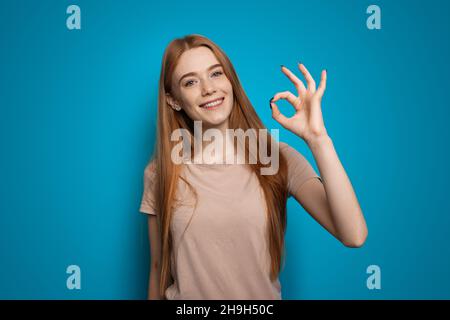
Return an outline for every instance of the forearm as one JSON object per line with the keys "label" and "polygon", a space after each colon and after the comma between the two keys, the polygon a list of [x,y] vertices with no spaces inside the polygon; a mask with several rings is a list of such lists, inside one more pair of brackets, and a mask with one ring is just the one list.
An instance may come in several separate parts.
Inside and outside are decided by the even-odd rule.
{"label": "forearm", "polygon": [[164,296],[163,298],[159,293],[160,279],[160,270],[161,269],[156,266],[152,266],[150,271],[148,289],[148,300],[164,300]]}
{"label": "forearm", "polygon": [[339,159],[331,138],[327,135],[321,137],[307,142],[313,154],[322,178],[334,225],[341,241],[345,244],[351,246],[361,246],[364,242],[368,233],[366,223],[361,209],[350,181]]}

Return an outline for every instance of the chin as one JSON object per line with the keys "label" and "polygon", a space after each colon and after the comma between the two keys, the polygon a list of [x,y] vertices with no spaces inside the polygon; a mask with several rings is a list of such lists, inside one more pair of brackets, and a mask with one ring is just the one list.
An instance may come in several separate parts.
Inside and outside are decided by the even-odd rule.
{"label": "chin", "polygon": [[216,119],[212,119],[214,120],[208,119],[202,119],[202,126],[205,127],[218,127],[220,126],[227,121],[227,117],[222,117],[224,118]]}
{"label": "chin", "polygon": [[212,127],[214,126],[218,126],[222,124],[227,121],[231,113],[231,106],[223,106],[223,109],[210,111],[211,110],[205,110],[204,113],[202,111],[202,115],[199,120],[201,120],[204,126]]}

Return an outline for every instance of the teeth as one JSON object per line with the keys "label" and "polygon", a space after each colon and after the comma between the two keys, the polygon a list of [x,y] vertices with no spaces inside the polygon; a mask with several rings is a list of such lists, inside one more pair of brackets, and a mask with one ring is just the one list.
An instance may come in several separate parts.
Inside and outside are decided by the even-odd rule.
{"label": "teeth", "polygon": [[204,107],[211,107],[215,106],[219,104],[223,101],[223,99],[219,99],[221,100],[218,100],[214,102],[203,105],[201,106]]}

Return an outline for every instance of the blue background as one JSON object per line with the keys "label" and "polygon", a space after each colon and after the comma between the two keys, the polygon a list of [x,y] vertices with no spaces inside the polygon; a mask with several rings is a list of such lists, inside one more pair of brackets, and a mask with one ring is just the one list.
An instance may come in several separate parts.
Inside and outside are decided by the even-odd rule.
{"label": "blue background", "polygon": [[[0,189],[0,299],[145,299],[147,291],[149,251],[145,216],[138,211],[142,193],[143,170],[152,152],[155,135],[157,88],[163,50],[173,38],[192,33],[202,34],[214,41],[228,54],[250,99],[267,127],[280,129],[280,139],[293,145],[317,168],[311,152],[303,141],[280,127],[271,117],[268,101],[277,91],[296,90],[280,70],[280,63],[299,74],[295,62],[302,61],[318,81],[321,69],[328,68],[327,89],[322,104],[325,125],[357,194],[369,227],[369,235],[364,247],[357,249],[346,248],[310,217],[294,199],[289,200],[286,265],[281,277],[283,299],[450,299],[449,201],[448,102],[450,2],[446,1],[226,1],[171,1],[167,3],[152,1],[41,1],[2,1],[0,5],[1,60],[0,81],[1,178]],[[366,8],[371,4],[380,5],[382,30],[368,30]],[[81,30],[68,30],[66,9],[71,3],[81,7]],[[66,269],[71,263],[81,267],[81,290],[68,290]],[[370,264],[381,267],[381,290],[368,290],[366,269]]]}

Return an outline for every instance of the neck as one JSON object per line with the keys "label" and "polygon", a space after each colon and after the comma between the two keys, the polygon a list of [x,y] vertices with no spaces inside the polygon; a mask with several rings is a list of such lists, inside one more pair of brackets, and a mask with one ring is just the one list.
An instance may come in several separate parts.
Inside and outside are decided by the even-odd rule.
{"label": "neck", "polygon": [[[194,158],[194,162],[209,163],[227,163],[227,159],[230,159],[230,154],[234,154],[235,150],[232,137],[227,131],[228,127],[228,121],[227,121],[219,126],[211,126],[202,128],[201,124],[194,124]],[[205,132],[209,129],[217,129],[207,132]],[[232,155],[231,159],[234,159]]]}

